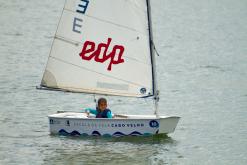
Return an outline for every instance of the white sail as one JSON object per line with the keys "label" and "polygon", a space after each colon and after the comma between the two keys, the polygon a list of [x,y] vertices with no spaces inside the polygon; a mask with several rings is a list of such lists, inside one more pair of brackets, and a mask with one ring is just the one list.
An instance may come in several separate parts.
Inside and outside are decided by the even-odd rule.
{"label": "white sail", "polygon": [[146,0],[67,0],[60,20],[49,58],[42,80],[41,85],[45,87],[77,92],[104,94],[126,96],[144,97],[154,95],[154,90],[153,69],[151,57],[150,46],[149,26]]}

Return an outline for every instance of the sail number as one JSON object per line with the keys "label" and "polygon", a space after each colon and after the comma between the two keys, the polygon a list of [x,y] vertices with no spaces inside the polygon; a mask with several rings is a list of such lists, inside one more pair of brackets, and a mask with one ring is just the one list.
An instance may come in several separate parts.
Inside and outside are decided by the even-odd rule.
{"label": "sail number", "polygon": [[[108,65],[107,70],[110,71],[112,70],[112,64],[116,65],[124,62],[124,60],[122,57],[125,49],[124,46],[120,45],[114,45],[111,51],[109,49],[110,44],[112,40],[112,38],[108,38],[107,41],[107,43],[99,43],[97,46],[95,42],[89,41],[85,41],[83,45],[82,49],[79,55],[80,55],[81,59],[84,60],[90,61],[90,60],[94,59],[95,62],[103,63],[108,60],[110,60],[110,61]],[[89,5],[89,0],[80,0],[80,3],[78,4],[76,12],[81,14],[85,14]],[[81,33],[80,29],[82,26],[83,19],[75,17],[73,21],[73,32],[80,33]]]}
{"label": "sail number", "polygon": [[159,123],[155,120],[151,120],[149,123],[149,126],[153,128],[158,128],[159,127]]}
{"label": "sail number", "polygon": [[88,6],[89,4],[89,0],[81,0],[80,4],[78,4],[78,9],[75,11],[79,13],[85,14]]}
{"label": "sail number", "polygon": [[[80,2],[77,6],[76,12],[84,15],[85,14],[89,4],[89,0],[80,0]],[[77,33],[81,33],[81,31],[79,29],[80,27],[81,29],[83,20],[79,18],[75,17],[74,18],[72,31]]]}

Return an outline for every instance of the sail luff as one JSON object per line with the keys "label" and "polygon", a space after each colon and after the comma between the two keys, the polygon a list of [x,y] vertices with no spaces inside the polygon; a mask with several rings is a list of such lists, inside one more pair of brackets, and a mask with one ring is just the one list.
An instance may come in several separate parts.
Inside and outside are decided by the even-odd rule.
{"label": "sail luff", "polygon": [[149,34],[150,42],[149,40],[150,46],[150,50],[152,66],[153,85],[153,89],[155,105],[155,112],[154,112],[158,117],[158,104],[159,98],[158,94],[159,96],[157,81],[156,65],[155,54],[153,40],[152,22],[151,9],[150,0],[146,0],[147,4],[148,23],[149,25]]}

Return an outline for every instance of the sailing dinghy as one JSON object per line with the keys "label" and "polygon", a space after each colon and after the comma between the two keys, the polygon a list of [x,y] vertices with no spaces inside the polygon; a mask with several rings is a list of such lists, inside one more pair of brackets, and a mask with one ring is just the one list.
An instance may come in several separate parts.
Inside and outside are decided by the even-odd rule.
{"label": "sailing dinghy", "polygon": [[41,84],[40,89],[56,90],[104,95],[123,96],[141,98],[153,97],[154,101],[154,115],[115,115],[113,119],[103,118],[96,118],[88,117],[86,113],[72,112],[65,112],[49,115],[50,130],[51,134],[76,135],[113,136],[141,136],[159,134],[166,134],[174,132],[179,120],[178,116],[159,116],[158,109],[159,93],[157,87],[155,58],[152,31],[150,0],[66,0],[52,46]]}

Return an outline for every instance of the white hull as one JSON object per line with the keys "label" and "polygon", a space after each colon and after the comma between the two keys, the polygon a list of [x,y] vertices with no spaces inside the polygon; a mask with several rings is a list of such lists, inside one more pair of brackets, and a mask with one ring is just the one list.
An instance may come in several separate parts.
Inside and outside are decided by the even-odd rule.
{"label": "white hull", "polygon": [[88,118],[85,113],[63,112],[64,113],[59,113],[48,116],[50,124],[50,133],[54,134],[86,136],[88,135],[93,136],[116,136],[114,137],[123,136],[145,136],[159,134],[166,134],[174,132],[180,117],[172,116],[167,117],[163,116],[157,117],[153,115],[115,115],[115,117],[111,119],[103,118]]}

